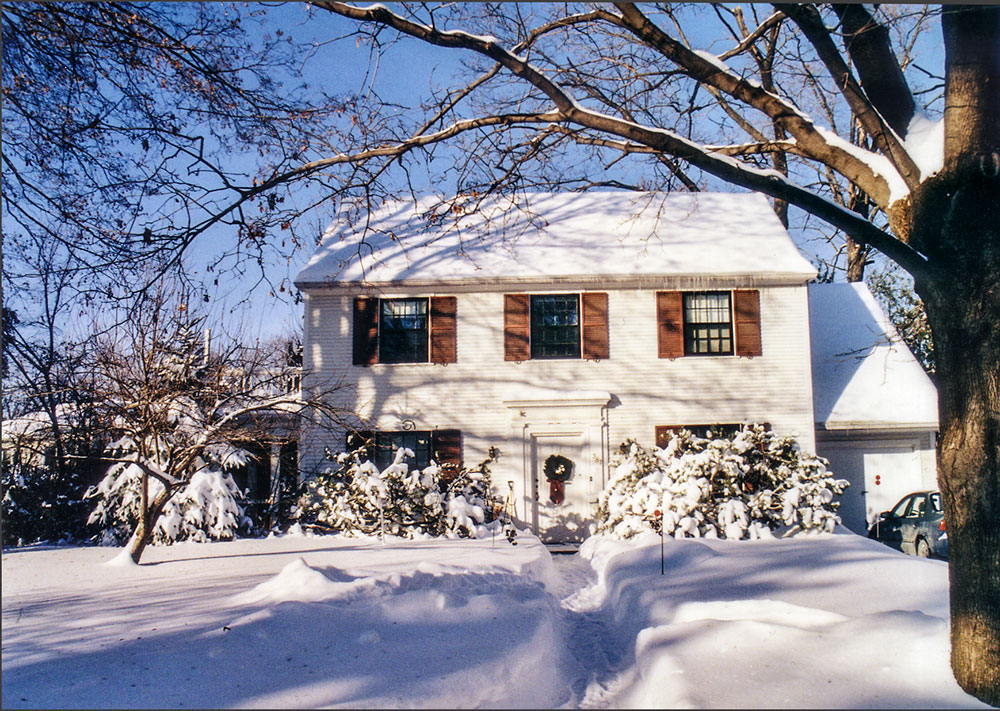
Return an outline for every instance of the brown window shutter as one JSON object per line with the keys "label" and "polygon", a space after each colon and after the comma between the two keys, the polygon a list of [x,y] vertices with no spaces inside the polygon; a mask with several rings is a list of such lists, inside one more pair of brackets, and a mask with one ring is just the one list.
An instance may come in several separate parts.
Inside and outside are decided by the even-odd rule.
{"label": "brown window shutter", "polygon": [[433,430],[432,435],[432,448],[433,458],[440,467],[446,465],[460,467],[462,462],[461,431],[457,429],[448,429],[444,430]]}
{"label": "brown window shutter", "polygon": [[592,292],[581,294],[582,308],[582,356],[586,359],[609,359],[608,314],[608,293]]}
{"label": "brown window shutter", "polygon": [[684,356],[683,316],[683,301],[681,292],[673,291],[669,292],[656,292],[657,306],[658,352],[659,358],[676,358]]}
{"label": "brown window shutter", "polygon": [[353,365],[370,365],[378,362],[378,298],[356,297],[354,300]]}
{"label": "brown window shutter", "polygon": [[430,362],[435,363],[453,363],[457,361],[456,328],[457,298],[452,296],[432,297],[430,301]]}
{"label": "brown window shutter", "polygon": [[508,361],[519,361],[529,359],[529,334],[530,330],[529,315],[529,296],[525,294],[505,294],[504,299],[504,358]]}
{"label": "brown window shutter", "polygon": [[665,447],[672,434],[679,430],[679,426],[655,426],[655,446],[659,448]]}
{"label": "brown window shutter", "polygon": [[736,356],[762,356],[759,297],[759,290],[735,290],[734,295],[735,329],[736,333]]}

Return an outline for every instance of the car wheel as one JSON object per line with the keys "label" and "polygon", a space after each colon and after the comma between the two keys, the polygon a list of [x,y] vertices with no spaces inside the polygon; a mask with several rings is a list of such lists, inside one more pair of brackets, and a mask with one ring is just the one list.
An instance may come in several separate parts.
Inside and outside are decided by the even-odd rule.
{"label": "car wheel", "polygon": [[922,539],[917,539],[916,548],[916,556],[924,558],[930,558],[930,548],[926,540]]}

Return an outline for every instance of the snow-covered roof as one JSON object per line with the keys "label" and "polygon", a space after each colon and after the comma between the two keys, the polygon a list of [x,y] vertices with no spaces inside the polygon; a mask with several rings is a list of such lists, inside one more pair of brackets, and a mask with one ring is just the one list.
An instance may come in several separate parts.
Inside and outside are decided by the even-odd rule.
{"label": "snow-covered roof", "polygon": [[651,277],[743,277],[771,283],[804,283],[816,275],[813,266],[801,255],[763,195],[748,193],[648,193],[595,191],[583,193],[529,193],[516,207],[504,199],[491,202],[474,212],[434,219],[433,207],[442,205],[438,198],[390,203],[371,213],[370,219],[358,226],[337,219],[328,230],[316,252],[294,281],[301,288],[340,284],[461,284],[643,279]]}
{"label": "snow-covered roof", "polygon": [[[0,426],[3,440],[11,440],[28,437],[45,437],[52,433],[52,424],[49,414],[44,411],[33,411],[20,416],[4,420]],[[78,405],[70,403],[71,404],[58,404],[55,409],[58,422],[65,426],[76,426],[80,420],[80,411]]]}
{"label": "snow-covered roof", "polygon": [[808,290],[809,297],[815,422],[827,429],[878,428],[891,429],[936,429],[938,425],[936,388],[897,333],[865,284],[810,284]]}

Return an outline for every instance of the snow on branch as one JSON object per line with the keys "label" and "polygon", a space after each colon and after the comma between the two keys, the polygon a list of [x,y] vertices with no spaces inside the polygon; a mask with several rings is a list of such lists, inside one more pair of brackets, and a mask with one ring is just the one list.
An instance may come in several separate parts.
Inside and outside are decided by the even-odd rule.
{"label": "snow on branch", "polygon": [[864,128],[902,176],[907,188],[913,190],[921,181],[920,171],[906,150],[899,136],[882,116],[861,87],[834,43],[817,9],[811,5],[784,4],[776,6],[792,19],[810,42],[833,78],[837,87]]}
{"label": "snow on branch", "polygon": [[797,141],[801,154],[826,164],[860,187],[881,207],[887,208],[897,196],[890,190],[889,181],[891,177],[876,170],[871,160],[861,160],[855,151],[845,151],[842,145],[830,142],[817,128],[812,119],[792,103],[765,89],[757,82],[744,78],[735,72],[719,57],[690,49],[669,35],[651,21],[631,3],[615,3],[621,14],[616,24],[633,33],[638,39],[680,67],[687,75],[706,86],[710,86],[762,112],[787,130]]}
{"label": "snow on branch", "polygon": [[[570,123],[627,139],[622,148],[634,143],[680,158],[723,180],[782,199],[826,221],[849,234],[860,243],[876,248],[915,275],[927,269],[925,257],[856,213],[795,184],[776,171],[757,169],[663,129],[650,127],[583,107],[564,89],[524,59],[501,47],[496,39],[453,30],[444,31],[403,18],[379,4],[363,8],[337,2],[315,2],[317,6],[358,21],[380,23],[437,46],[470,50],[488,56],[544,93],[555,105],[557,110],[533,115],[536,121],[546,116],[552,124]],[[891,193],[888,178],[873,167],[874,161],[864,159],[882,157],[855,147],[849,150],[816,127],[798,108],[729,70],[717,56],[710,60],[680,44],[656,27],[631,4],[618,3],[622,17],[602,12],[601,20],[614,21],[672,59],[692,77],[713,86],[783,122],[795,139],[799,154],[822,161],[858,185],[882,205],[887,207]]]}

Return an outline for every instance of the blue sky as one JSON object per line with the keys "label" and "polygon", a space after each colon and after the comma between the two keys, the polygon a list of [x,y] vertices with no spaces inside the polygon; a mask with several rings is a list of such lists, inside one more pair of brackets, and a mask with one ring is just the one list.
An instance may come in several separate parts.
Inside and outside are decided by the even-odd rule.
{"label": "blue sky", "polygon": [[[332,94],[352,94],[373,90],[385,99],[413,105],[426,92],[432,81],[441,81],[454,72],[463,53],[439,48],[416,41],[405,41],[395,46],[376,65],[372,64],[368,47],[358,44],[351,38],[341,41],[329,41],[352,32],[356,25],[335,15],[298,3],[269,6],[250,6],[257,8],[266,7],[264,24],[293,37],[295,41],[315,44],[314,52],[304,64],[301,79]],[[234,237],[232,228],[222,228],[214,233],[206,234],[188,255],[187,264],[196,277],[206,277],[206,291],[210,296],[213,314],[228,322],[240,321],[246,334],[261,339],[292,332],[301,321],[302,307],[294,303],[291,281],[310,256],[311,248],[302,248],[289,260],[276,260],[263,266],[268,280],[261,281],[261,271],[255,265],[247,265],[244,275],[230,274],[214,285],[214,275],[204,273],[203,266],[219,244],[229,244]],[[732,44],[725,40],[711,41],[713,34],[708,28],[707,24],[696,23],[688,27],[689,38],[695,46],[718,53]],[[923,65],[933,69],[941,66],[939,36],[936,30],[927,34],[921,54]],[[806,236],[797,226],[801,219],[793,214],[792,234],[808,252],[820,249],[816,244],[803,242]],[[331,215],[316,214],[313,218],[316,232]],[[422,186],[418,175],[417,190],[430,188],[430,175]],[[706,6],[694,11],[703,13],[710,12]],[[718,189],[729,189],[720,183]]]}

